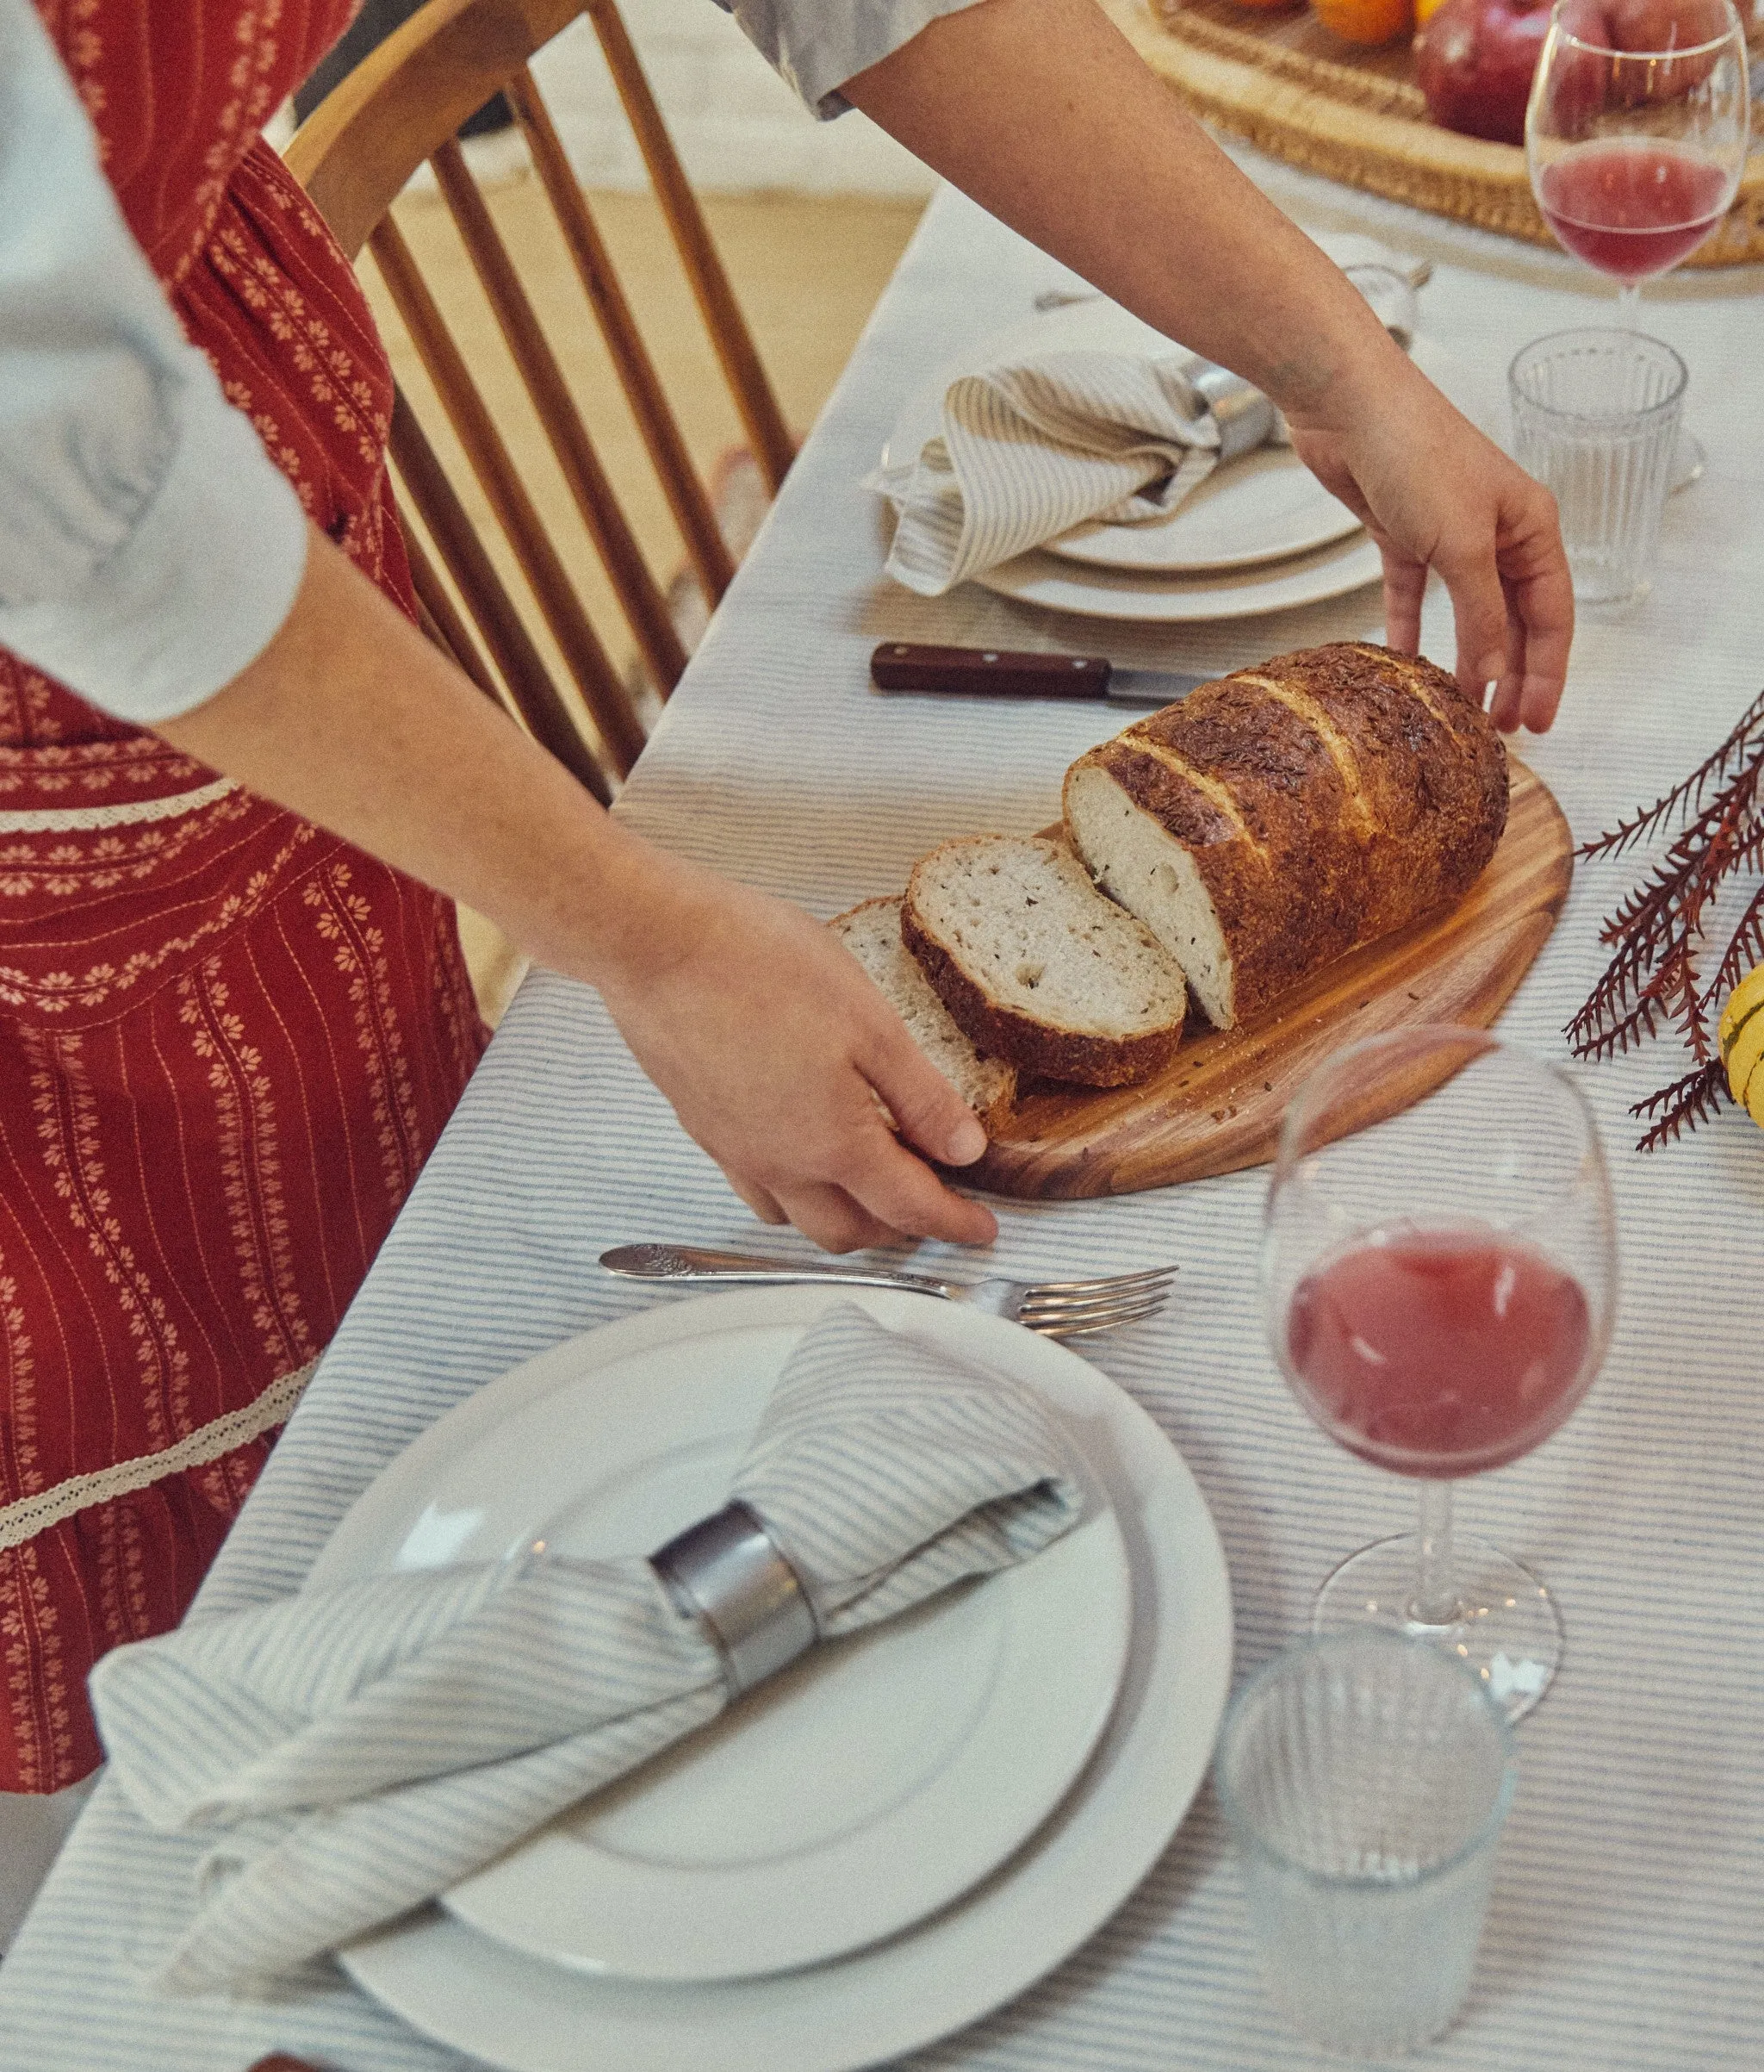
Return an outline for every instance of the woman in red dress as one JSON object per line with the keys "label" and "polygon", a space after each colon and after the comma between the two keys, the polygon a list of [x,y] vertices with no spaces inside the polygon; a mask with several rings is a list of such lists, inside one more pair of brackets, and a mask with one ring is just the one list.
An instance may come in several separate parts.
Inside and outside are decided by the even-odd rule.
{"label": "woman in red dress", "polygon": [[[459,951],[452,903],[96,708],[0,650],[0,1792],[55,1792],[101,1760],[84,1685],[98,1655],[177,1623],[469,1077],[486,1041]],[[353,273],[259,130],[345,27],[352,0],[267,0],[217,7],[200,0],[38,0],[40,11],[97,130],[115,193],[181,318],[322,531],[407,612],[413,608],[386,476],[391,376]]]}
{"label": "woman in red dress", "polygon": [[[34,0],[94,125],[115,196],[183,323],[306,508],[299,589],[266,645],[180,702],[141,702],[165,737],[115,722],[14,656],[0,659],[0,1792],[54,1793],[100,1760],[83,1683],[98,1654],[177,1621],[460,1092],[482,1045],[448,901],[241,786],[244,779],[480,906],[535,955],[596,988],[641,1064],[752,1209],[840,1249],[918,1235],[984,1243],[997,1225],[912,1154],[967,1164],[984,1134],[848,954],[806,914],[646,844],[478,696],[417,632],[385,476],[389,377],[351,270],[258,132],[347,20],[350,0]],[[1398,351],[1355,289],[1225,161],[1086,0],[991,0],[932,20],[909,1],[766,0],[750,26],[793,22],[786,72],[847,54],[814,89],[823,107],[851,100],[971,192],[1165,331],[1260,383],[1284,409],[1301,451],[1384,543],[1392,639],[1413,646],[1427,565],[1451,588],[1466,685],[1498,676],[1497,719],[1547,726],[1561,692],[1573,611],[1550,500],[1458,417]],[[37,484],[71,453],[103,471],[110,451],[53,395],[46,414],[9,423],[25,525]],[[16,383],[28,407],[45,327],[66,317],[29,221],[14,229]],[[207,480],[168,522],[183,552],[238,590],[252,575],[231,503]],[[59,591],[0,566],[0,607],[22,648],[79,657],[40,641]],[[135,612],[137,592],[88,555],[73,616]],[[177,654],[154,625],[129,656]]]}

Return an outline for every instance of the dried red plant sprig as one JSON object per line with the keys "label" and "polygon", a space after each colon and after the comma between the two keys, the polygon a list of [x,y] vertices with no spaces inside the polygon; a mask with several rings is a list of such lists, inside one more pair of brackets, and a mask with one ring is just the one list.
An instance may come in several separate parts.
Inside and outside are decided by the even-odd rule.
{"label": "dried red plant sprig", "polygon": [[1728,1091],[1724,1070],[1718,1058],[1695,1067],[1691,1073],[1631,1107],[1630,1112],[1638,1117],[1653,1117],[1653,1123],[1637,1145],[1638,1150],[1652,1151],[1678,1139],[1681,1132],[1712,1117],[1727,1101]]}
{"label": "dried red plant sprig", "polygon": [[1711,909],[1723,886],[1740,872],[1764,868],[1764,694],[1760,694],[1724,741],[1689,776],[1647,809],[1579,849],[1581,857],[1615,856],[1677,821],[1680,828],[1666,853],[1625,897],[1601,930],[1600,938],[1614,949],[1611,962],[1567,1030],[1575,1055],[1601,1060],[1625,1052],[1670,1024],[1677,1028],[1691,1052],[1694,1069],[1631,1109],[1652,1123],[1637,1148],[1655,1149],[1713,1116],[1728,1097],[1711,1026],[1721,1002],[1752,964],[1764,960],[1764,884],[1750,898],[1707,985],[1702,983],[1699,961]]}
{"label": "dried red plant sprig", "polygon": [[1752,968],[1764,960],[1764,884],[1760,884],[1736,926],[1704,1001],[1705,1010],[1718,999],[1724,999]]}
{"label": "dried red plant sprig", "polygon": [[1618,854],[1658,827],[1677,806],[1687,800],[1693,810],[1699,809],[1708,784],[1724,778],[1745,754],[1754,734],[1764,732],[1764,693],[1761,693],[1726,739],[1691,775],[1630,820],[1579,847],[1576,854],[1587,859],[1607,854]]}

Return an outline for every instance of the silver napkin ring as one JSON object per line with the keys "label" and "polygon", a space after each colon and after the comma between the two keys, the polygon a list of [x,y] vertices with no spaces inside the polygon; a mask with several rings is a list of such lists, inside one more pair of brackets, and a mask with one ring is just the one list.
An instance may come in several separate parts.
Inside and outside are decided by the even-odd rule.
{"label": "silver napkin ring", "polygon": [[1261,391],[1229,370],[1202,361],[1186,370],[1191,385],[1212,413],[1220,433],[1219,459],[1221,465],[1261,445],[1273,432],[1276,414],[1273,402]]}
{"label": "silver napkin ring", "polygon": [[820,1637],[816,1613],[796,1571],[753,1509],[738,1501],[686,1529],[649,1558],[677,1609],[699,1622],[717,1649],[732,1699],[777,1672],[812,1646]]}

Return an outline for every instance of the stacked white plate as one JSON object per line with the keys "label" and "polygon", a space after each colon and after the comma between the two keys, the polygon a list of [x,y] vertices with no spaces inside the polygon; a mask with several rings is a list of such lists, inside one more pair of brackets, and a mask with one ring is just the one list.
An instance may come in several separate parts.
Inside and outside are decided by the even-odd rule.
{"label": "stacked white plate", "polygon": [[[1001,1321],[921,1297],[852,1291],[880,1321],[986,1365],[1037,1393],[1065,1439],[1090,1498],[1081,1525],[1041,1557],[851,1641],[823,1647],[674,1751],[564,1817],[431,1907],[339,1953],[351,1977],[420,2031],[509,2072],[668,2072],[699,2062],[728,2072],[840,2072],[895,2057],[970,2022],[1028,1986],[1101,1926],[1163,1851],[1203,1776],[1229,1683],[1232,1621],[1223,1552],[1197,1486],[1173,1447],[1133,1400],[1071,1352]],[[761,1289],[674,1303],[568,1341],[506,1375],[431,1428],[356,1503],[315,1567],[315,1583],[514,1553],[540,1542],[582,1556],[644,1553],[717,1507],[791,1348],[830,1297],[817,1289]]]}
{"label": "stacked white plate", "polygon": [[[983,586],[1013,599],[1081,614],[1154,623],[1177,623],[1243,617],[1320,601],[1378,582],[1382,571],[1378,550],[1356,519],[1288,448],[1270,446],[1221,468],[1166,517],[1138,524],[1088,524],[974,578]],[[903,408],[884,450],[884,467],[910,461],[941,428],[943,395],[959,376],[1074,350],[1167,357],[1171,341],[1111,301],[1099,297],[1059,307],[1001,333],[929,381]],[[1424,334],[1415,337],[1411,358],[1459,408],[1494,438],[1500,402],[1483,376]]]}

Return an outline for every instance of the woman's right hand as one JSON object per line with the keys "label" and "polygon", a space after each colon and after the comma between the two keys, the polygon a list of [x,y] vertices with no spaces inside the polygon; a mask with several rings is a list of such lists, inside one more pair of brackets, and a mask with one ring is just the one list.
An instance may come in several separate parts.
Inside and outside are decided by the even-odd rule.
{"label": "woman's right hand", "polygon": [[[767,1223],[791,1222],[823,1248],[836,1252],[929,1237],[967,1244],[990,1243],[998,1227],[990,1210],[952,1191],[924,1161],[966,1166],[984,1150],[984,1130],[958,1093],[923,1057],[898,1016],[849,953],[827,929],[792,905],[650,849],[645,861],[639,926],[625,930],[612,963],[595,970],[594,981],[638,1063],[668,1099],[685,1129],[718,1164],[738,1195]],[[878,1099],[899,1126],[890,1129]]]}
{"label": "woman's right hand", "polygon": [[[789,1221],[834,1251],[926,1237],[984,1245],[997,1230],[991,1211],[949,1190],[923,1160],[967,1165],[985,1148],[982,1128],[840,942],[801,911],[655,849],[606,813],[556,761],[497,711],[324,535],[314,532],[295,606],[265,652],[217,694],[161,729],[177,747],[486,913],[534,958],[597,986],[640,1062],[746,1202],[769,1222]],[[876,1106],[879,1097],[901,1127],[897,1137]]]}

